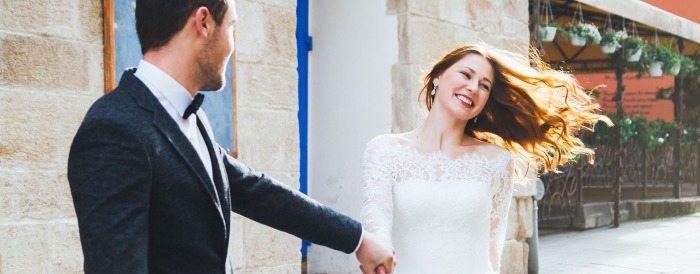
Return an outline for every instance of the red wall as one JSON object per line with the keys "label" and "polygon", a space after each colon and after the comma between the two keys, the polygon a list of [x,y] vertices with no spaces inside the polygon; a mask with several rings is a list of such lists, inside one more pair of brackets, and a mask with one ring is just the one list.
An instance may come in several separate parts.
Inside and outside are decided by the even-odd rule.
{"label": "red wall", "polygon": [[[627,72],[623,79],[625,90],[623,97],[623,108],[626,113],[632,115],[640,114],[649,120],[663,119],[669,121],[673,121],[673,102],[669,99],[655,99],[660,88],[674,88],[674,78],[671,76],[665,76],[658,78],[652,78],[645,76],[639,79],[636,78],[636,72]],[[617,84],[613,73],[598,73],[596,74],[575,74],[576,77],[584,88],[591,89],[599,85],[605,85],[605,87],[600,87],[601,96],[597,100],[604,112],[616,112],[616,106],[613,100]]]}
{"label": "red wall", "polygon": [[657,7],[684,18],[688,19],[697,23],[700,23],[700,1],[696,0],[644,0],[644,2]]}

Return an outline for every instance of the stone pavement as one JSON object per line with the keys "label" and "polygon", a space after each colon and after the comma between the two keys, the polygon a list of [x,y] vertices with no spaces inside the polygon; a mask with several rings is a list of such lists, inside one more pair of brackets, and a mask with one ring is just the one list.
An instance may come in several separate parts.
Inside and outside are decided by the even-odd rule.
{"label": "stone pavement", "polygon": [[613,229],[608,227],[582,231],[569,231],[540,237],[539,254],[540,273],[546,274],[553,273],[564,273],[568,274],[589,273],[603,274],[612,273],[661,273],[696,274],[700,273],[700,213],[678,217],[622,223],[619,228]]}

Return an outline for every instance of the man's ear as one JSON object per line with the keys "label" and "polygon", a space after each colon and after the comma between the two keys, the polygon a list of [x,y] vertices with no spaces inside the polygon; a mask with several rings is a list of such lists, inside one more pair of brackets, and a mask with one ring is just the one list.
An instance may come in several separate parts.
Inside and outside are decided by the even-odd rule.
{"label": "man's ear", "polygon": [[214,22],[212,19],[211,14],[208,9],[209,8],[203,7],[199,7],[195,12],[193,16],[195,17],[195,28],[197,33],[202,35],[206,37],[210,34],[214,27]]}

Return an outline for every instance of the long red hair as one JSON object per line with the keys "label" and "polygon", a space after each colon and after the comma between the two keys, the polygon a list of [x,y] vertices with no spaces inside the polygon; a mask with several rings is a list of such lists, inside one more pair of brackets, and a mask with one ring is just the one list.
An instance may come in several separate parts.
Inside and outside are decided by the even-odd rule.
{"label": "long red hair", "polygon": [[434,88],[433,80],[458,61],[470,54],[480,55],[490,62],[494,71],[494,83],[485,107],[477,117],[478,122],[469,121],[464,129],[465,134],[500,146],[526,159],[535,166],[535,170],[556,171],[558,165],[565,163],[580,154],[593,155],[593,150],[584,146],[583,142],[575,135],[581,130],[592,130],[592,126],[600,120],[612,125],[610,119],[599,113],[599,105],[594,102],[589,92],[585,91],[571,74],[550,68],[532,49],[528,59],[522,55],[484,45],[466,45],[454,49],[434,64],[424,79],[424,86],[419,94],[429,111],[432,107],[433,99],[429,91]]}

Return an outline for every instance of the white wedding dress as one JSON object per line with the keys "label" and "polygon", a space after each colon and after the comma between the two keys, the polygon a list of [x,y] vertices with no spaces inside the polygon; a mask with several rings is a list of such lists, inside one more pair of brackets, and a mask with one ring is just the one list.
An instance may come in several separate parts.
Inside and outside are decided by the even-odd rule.
{"label": "white wedding dress", "polygon": [[508,210],[512,194],[513,161],[510,152],[497,146],[487,146],[488,153],[466,154],[454,159],[442,153],[423,153],[408,145],[397,135],[380,135],[367,144],[363,160],[364,194],[362,216],[365,229],[391,241],[396,251],[397,266],[394,273],[498,273],[505,236]]}

